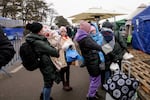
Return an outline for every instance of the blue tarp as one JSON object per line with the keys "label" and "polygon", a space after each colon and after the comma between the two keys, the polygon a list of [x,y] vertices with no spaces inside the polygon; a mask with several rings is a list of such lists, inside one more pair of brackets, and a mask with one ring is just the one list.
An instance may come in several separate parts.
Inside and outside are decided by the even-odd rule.
{"label": "blue tarp", "polygon": [[133,39],[132,37],[132,44],[133,48],[138,49],[146,53],[150,54],[150,6],[148,7],[140,13],[134,17],[133,16],[132,23],[134,27],[132,35]]}
{"label": "blue tarp", "polygon": [[24,36],[23,35],[24,28],[3,28],[4,33],[5,33],[10,40],[19,39],[20,39]]}

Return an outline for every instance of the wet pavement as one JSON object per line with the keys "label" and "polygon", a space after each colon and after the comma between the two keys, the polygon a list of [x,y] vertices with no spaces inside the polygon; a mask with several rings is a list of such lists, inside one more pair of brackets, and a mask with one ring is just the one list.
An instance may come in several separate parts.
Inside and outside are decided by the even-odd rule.
{"label": "wet pavement", "polygon": [[[23,68],[17,72],[13,74],[10,74],[13,76],[11,77],[6,76],[0,80],[0,100],[39,100],[40,93],[42,89],[43,84],[42,77],[41,73],[37,70],[32,72],[27,71]],[[62,84],[54,84],[53,88],[52,89],[52,95],[51,95],[54,99],[55,100],[86,100],[86,96],[88,89],[89,81],[88,77],[89,78],[86,68],[82,68],[73,66],[71,66],[71,76],[70,83],[73,88],[73,90],[69,92],[64,91],[62,88]],[[104,98],[99,100],[104,100],[105,91],[99,89],[99,94]]]}

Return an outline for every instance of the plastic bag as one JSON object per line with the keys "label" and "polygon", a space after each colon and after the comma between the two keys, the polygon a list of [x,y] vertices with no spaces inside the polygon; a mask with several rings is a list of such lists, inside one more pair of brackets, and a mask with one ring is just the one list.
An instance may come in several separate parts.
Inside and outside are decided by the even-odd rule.
{"label": "plastic bag", "polygon": [[80,54],[74,49],[68,48],[66,51],[66,58],[67,62],[72,62],[76,60],[82,60],[83,59],[81,55],[80,57]]}
{"label": "plastic bag", "polygon": [[106,54],[110,53],[113,49],[108,43],[106,45],[105,43],[102,47],[103,52]]}
{"label": "plastic bag", "polygon": [[127,52],[123,55],[123,59],[127,60],[133,58],[134,57],[131,53],[127,53]]}
{"label": "plastic bag", "polygon": [[118,63],[116,63],[112,62],[110,66],[110,70],[113,71],[119,70],[119,67]]}

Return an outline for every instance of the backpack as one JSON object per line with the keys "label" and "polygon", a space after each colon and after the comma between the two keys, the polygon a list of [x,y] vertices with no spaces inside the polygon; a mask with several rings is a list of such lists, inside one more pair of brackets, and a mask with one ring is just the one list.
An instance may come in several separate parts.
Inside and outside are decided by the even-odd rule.
{"label": "backpack", "polygon": [[8,36],[5,36],[3,31],[1,27],[0,28],[0,68],[4,66],[10,62],[14,56],[16,52],[13,46],[10,41],[7,37]]}
{"label": "backpack", "polygon": [[35,51],[33,47],[31,46],[33,45],[26,42],[24,42],[20,47],[20,51],[19,52],[22,62],[22,63],[26,70],[31,71],[33,71],[37,69],[38,67],[39,69],[40,62],[40,58],[36,52]]}

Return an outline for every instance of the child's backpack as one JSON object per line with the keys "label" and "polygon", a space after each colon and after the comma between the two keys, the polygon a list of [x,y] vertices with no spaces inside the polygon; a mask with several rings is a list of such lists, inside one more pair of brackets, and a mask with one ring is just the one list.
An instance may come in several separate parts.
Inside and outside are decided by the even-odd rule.
{"label": "child's backpack", "polygon": [[39,68],[40,62],[40,58],[38,54],[37,54],[32,46],[33,45],[26,42],[24,42],[20,47],[20,51],[19,51],[23,66],[29,71],[33,71],[38,68]]}

